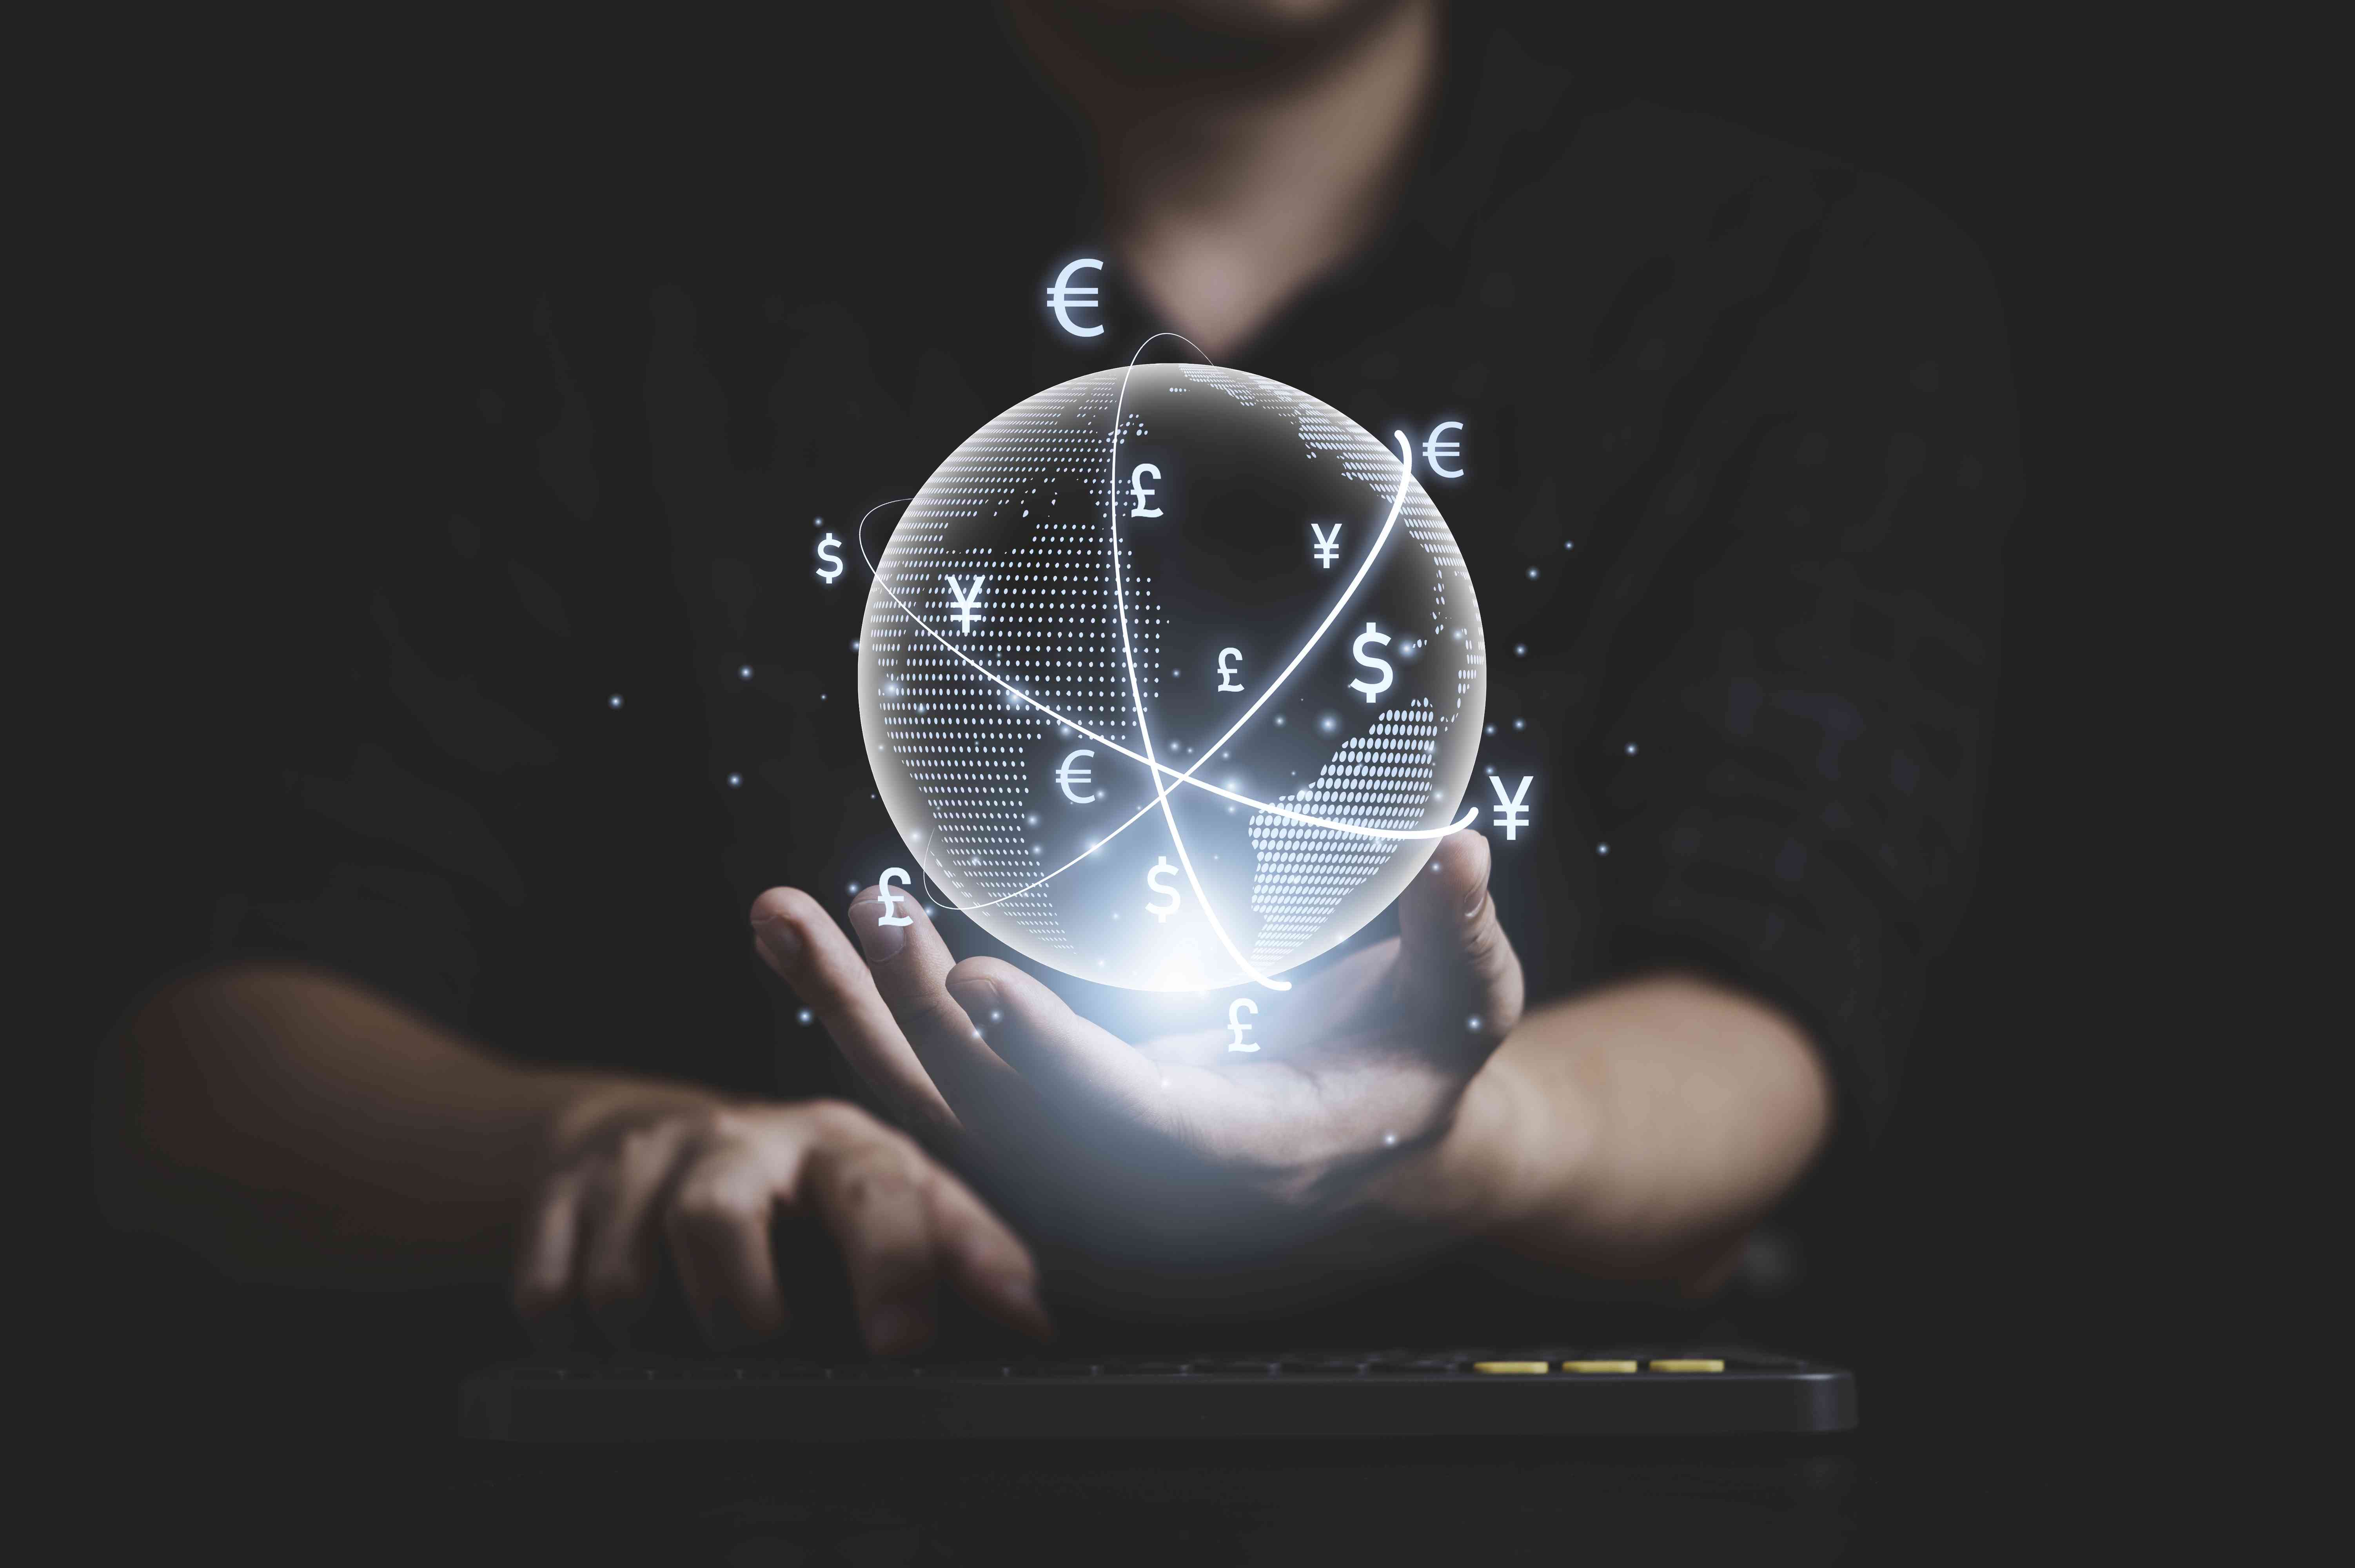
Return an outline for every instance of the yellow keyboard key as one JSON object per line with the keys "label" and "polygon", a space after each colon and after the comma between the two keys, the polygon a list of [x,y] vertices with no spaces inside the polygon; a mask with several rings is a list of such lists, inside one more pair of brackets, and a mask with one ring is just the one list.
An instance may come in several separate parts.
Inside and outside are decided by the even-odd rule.
{"label": "yellow keyboard key", "polygon": [[1472,1369],[1477,1373],[1498,1375],[1540,1375],[1550,1371],[1549,1362],[1535,1360],[1497,1360],[1475,1362]]}
{"label": "yellow keyboard key", "polygon": [[1632,1360],[1566,1360],[1561,1364],[1561,1370],[1566,1372],[1582,1373],[1633,1373],[1638,1371],[1638,1363]]}
{"label": "yellow keyboard key", "polygon": [[1724,1360],[1717,1359],[1657,1359],[1649,1362],[1649,1369],[1656,1372],[1722,1372],[1725,1369]]}

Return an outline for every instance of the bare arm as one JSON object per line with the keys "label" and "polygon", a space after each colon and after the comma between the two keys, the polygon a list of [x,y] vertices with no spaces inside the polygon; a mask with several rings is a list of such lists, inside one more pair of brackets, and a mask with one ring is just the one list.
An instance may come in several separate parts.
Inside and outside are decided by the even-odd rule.
{"label": "bare arm", "polygon": [[1450,1132],[1427,1153],[1383,1178],[1381,1197],[1398,1211],[1481,1233],[1515,1253],[1593,1276],[1669,1280],[1696,1294],[1714,1289],[1731,1271],[1746,1232],[1797,1182],[1828,1138],[1835,1106],[1828,1074],[1799,1026],[1768,1005],[1695,976],[1663,975],[1612,986],[1531,1012],[1469,1084]]}
{"label": "bare arm", "polygon": [[709,1336],[722,1340],[765,1337],[787,1321],[769,1235],[778,1213],[808,1212],[824,1222],[844,1253],[871,1344],[896,1352],[930,1337],[938,1275],[1016,1327],[1043,1331],[1028,1252],[971,1194],[906,1140],[846,1104],[762,1104],[649,1078],[532,1067],[508,1061],[340,976],[293,965],[243,963],[165,987],[111,1041],[95,1128],[101,1201],[117,1225],[178,1237],[238,1277],[311,1284],[413,1284],[511,1276],[517,1307],[528,1318],[582,1297],[611,1326],[624,1328],[652,1288],[666,1249]]}

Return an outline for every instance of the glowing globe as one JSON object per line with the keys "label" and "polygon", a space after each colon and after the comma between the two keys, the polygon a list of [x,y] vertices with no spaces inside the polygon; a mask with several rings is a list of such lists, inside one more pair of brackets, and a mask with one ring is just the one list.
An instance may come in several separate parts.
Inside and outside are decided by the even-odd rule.
{"label": "glowing globe", "polygon": [[1487,658],[1478,606],[1456,542],[1401,453],[1311,396],[1267,379],[1216,367],[1168,363],[1099,371],[1044,390],[1003,413],[962,443],[904,508],[875,563],[859,645],[861,723],[879,795],[906,846],[915,894],[964,912],[1019,954],[1079,977],[1143,990],[1204,989],[1255,982],[1284,989],[1283,972],[1342,943],[1388,905],[1426,862],[1438,839],[1474,814],[1462,805],[1482,731]]}

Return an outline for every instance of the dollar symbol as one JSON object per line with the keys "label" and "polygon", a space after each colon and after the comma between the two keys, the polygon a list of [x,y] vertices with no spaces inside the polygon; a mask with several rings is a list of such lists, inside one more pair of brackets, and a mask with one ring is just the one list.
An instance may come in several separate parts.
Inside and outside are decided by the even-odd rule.
{"label": "dollar symbol", "polygon": [[1255,1017],[1259,1011],[1258,1004],[1248,997],[1238,997],[1231,1004],[1228,1025],[1231,1037],[1228,1049],[1231,1051],[1254,1052],[1261,1049],[1258,1043],[1245,1041],[1243,1037],[1254,1027],[1243,1021],[1240,1015],[1246,1010]]}
{"label": "dollar symbol", "polygon": [[1170,901],[1166,906],[1156,902],[1146,905],[1146,910],[1163,922],[1178,908],[1179,899],[1174,881],[1176,868],[1172,867],[1166,857],[1157,857],[1156,866],[1148,870],[1146,880],[1149,888],[1156,895],[1167,895]]}
{"label": "dollar symbol", "polygon": [[1379,671],[1379,678],[1370,684],[1362,679],[1354,679],[1348,683],[1351,688],[1360,692],[1367,703],[1372,703],[1378,694],[1389,688],[1393,683],[1393,668],[1388,661],[1367,652],[1367,644],[1373,643],[1388,645],[1392,639],[1379,632],[1375,622],[1369,621],[1363,633],[1355,639],[1352,649],[1355,659],[1369,669]]}
{"label": "dollar symbol", "polygon": [[838,543],[837,538],[829,532],[821,539],[816,548],[816,552],[823,564],[815,574],[830,584],[843,574],[844,566],[837,550]]}

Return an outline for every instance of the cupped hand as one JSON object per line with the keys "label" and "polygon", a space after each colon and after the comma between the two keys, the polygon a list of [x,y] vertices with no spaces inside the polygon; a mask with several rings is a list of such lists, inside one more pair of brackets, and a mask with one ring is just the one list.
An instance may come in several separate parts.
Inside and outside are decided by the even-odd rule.
{"label": "cupped hand", "polygon": [[549,1121],[537,1185],[523,1211],[512,1282],[516,1308],[530,1323],[581,1299],[610,1336],[623,1338],[652,1293],[665,1251],[707,1339],[718,1348],[739,1346],[780,1333],[789,1317],[771,1231],[781,1215],[815,1215],[842,1252],[864,1337],[876,1354],[902,1354],[930,1342],[936,1321],[936,1285],[943,1278],[987,1315],[1037,1338],[1048,1333],[1034,1263],[1025,1246],[966,1187],[905,1136],[847,1102],[743,1103],[687,1086],[606,1080],[589,1084]]}
{"label": "cupped hand", "polygon": [[751,909],[760,953],[813,1010],[836,1045],[902,1124],[972,1171],[1019,1220],[1050,1213],[1107,1242],[1151,1231],[1215,1231],[1251,1204],[1307,1220],[1345,1211],[1379,1173],[1445,1134],[1466,1085],[1520,1017],[1521,967],[1496,917],[1486,838],[1468,830],[1447,837],[1400,899],[1400,933],[1348,957],[1281,998],[1262,996],[1265,1024],[1282,1013],[1282,1041],[1253,1056],[1231,1052],[1224,1025],[1132,1045],[1084,1019],[1020,967],[991,958],[954,962],[941,936],[908,898],[897,901],[914,923],[883,927],[876,889],[854,897],[847,920],[864,955],[815,901],[796,889],[772,889]]}

